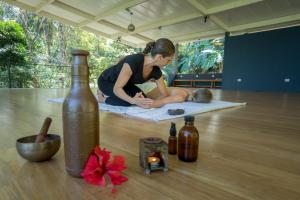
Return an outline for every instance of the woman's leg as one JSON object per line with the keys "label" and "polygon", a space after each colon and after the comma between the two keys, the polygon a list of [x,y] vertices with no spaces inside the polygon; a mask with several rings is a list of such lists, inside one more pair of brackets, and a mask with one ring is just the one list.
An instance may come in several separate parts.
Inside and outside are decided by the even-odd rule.
{"label": "woman's leg", "polygon": [[[108,104],[116,106],[130,106],[132,105],[128,102],[116,96],[113,91],[114,85],[115,83],[108,81],[104,80],[103,78],[99,77],[98,82],[99,92],[98,99],[99,97],[99,102]],[[129,97],[134,97],[136,93],[143,92],[137,86],[133,85],[127,85],[123,88],[127,95],[131,96]],[[144,96],[146,97],[147,96],[143,93]]]}
{"label": "woman's leg", "polygon": [[97,81],[98,88],[97,91],[98,102],[101,103],[105,103],[106,97],[107,96],[103,93],[102,89],[103,90],[101,86],[107,85],[108,86],[107,89],[109,90],[105,92],[108,92],[112,89],[111,84],[107,81],[105,81],[101,75],[100,75]]}
{"label": "woman's leg", "polygon": [[100,103],[104,103],[106,99],[106,98],[102,91],[99,90],[101,89],[97,89],[97,94],[98,102]]}
{"label": "woman's leg", "polygon": [[[129,102],[125,101],[118,97],[113,93],[110,95],[112,96],[106,97],[105,103],[116,106],[131,106],[131,104]],[[123,88],[125,92],[128,96],[133,97],[138,93],[142,92],[143,95],[146,99],[146,96],[141,89],[134,85],[125,85]]]}
{"label": "woman's leg", "polygon": [[98,81],[99,92],[98,96],[98,100],[100,103],[104,103],[116,106],[130,106],[131,104],[123,100],[116,96],[113,92],[114,85],[115,83],[108,81],[104,80],[101,78],[99,78]]}

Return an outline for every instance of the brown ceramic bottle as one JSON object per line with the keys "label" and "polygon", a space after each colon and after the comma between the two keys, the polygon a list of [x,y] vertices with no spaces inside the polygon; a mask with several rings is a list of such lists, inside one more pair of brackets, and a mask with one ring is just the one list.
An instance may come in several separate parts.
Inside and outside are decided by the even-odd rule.
{"label": "brown ceramic bottle", "polygon": [[63,128],[64,140],[65,162],[66,171],[72,176],[76,177],[80,177],[80,173],[81,173],[87,160],[89,155],[94,147],[99,144],[99,120],[98,103],[89,86],[89,71],[87,61],[88,52],[83,50],[72,50],[73,62],[71,71],[72,77],[72,81],[71,88],[63,104]]}
{"label": "brown ceramic bottle", "polygon": [[176,124],[172,122],[171,124],[170,131],[170,135],[168,141],[168,152],[169,154],[173,154],[173,155],[177,153],[177,144],[176,129]]}
{"label": "brown ceramic bottle", "polygon": [[197,130],[194,126],[194,116],[189,115],[184,117],[185,123],[185,124],[180,130],[178,136],[178,158],[183,161],[188,162],[192,162],[197,160],[198,152],[199,135]]}

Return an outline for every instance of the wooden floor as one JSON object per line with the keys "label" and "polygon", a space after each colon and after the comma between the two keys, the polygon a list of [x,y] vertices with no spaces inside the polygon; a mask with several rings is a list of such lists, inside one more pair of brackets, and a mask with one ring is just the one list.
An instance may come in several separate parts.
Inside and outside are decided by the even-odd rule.
{"label": "wooden floor", "polygon": [[[200,135],[199,157],[196,163],[185,163],[178,160],[176,156],[169,156],[169,173],[158,172],[145,176],[138,163],[138,142],[141,137],[156,136],[167,140],[169,127],[171,121],[155,122],[133,119],[105,112],[100,112],[100,143],[114,154],[125,155],[128,168],[125,172],[130,180],[118,188],[118,193],[115,199],[108,188],[104,189],[86,184],[82,179],[73,178],[67,175],[64,168],[63,146],[51,161],[39,163],[30,163],[20,157],[17,153],[15,147],[15,142],[17,138],[37,133],[44,118],[48,116],[52,117],[53,121],[49,133],[56,133],[62,136],[62,105],[46,101],[50,98],[63,97],[68,90],[56,89],[0,89],[0,199],[33,200],[45,199],[50,200],[76,199],[80,200],[87,199],[92,200],[119,199],[124,200],[133,199],[140,200],[144,199],[181,200],[233,200],[238,199],[257,200],[300,200],[300,94],[264,93],[223,91],[217,90],[213,91],[216,99],[238,102],[248,102],[248,106],[197,115],[195,123]],[[178,130],[183,124],[183,118],[175,119]]]}

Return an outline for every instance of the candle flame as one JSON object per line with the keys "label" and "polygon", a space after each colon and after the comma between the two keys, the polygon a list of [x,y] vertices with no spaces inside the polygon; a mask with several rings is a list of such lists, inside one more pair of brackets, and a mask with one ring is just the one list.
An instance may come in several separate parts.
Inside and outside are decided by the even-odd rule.
{"label": "candle flame", "polygon": [[148,162],[152,163],[156,162],[154,163],[157,163],[161,160],[157,157],[148,157]]}

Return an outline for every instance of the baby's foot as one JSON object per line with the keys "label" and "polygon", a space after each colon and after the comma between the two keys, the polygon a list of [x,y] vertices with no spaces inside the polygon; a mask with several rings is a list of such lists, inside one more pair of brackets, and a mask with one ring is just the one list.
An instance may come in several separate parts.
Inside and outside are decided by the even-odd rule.
{"label": "baby's foot", "polygon": [[100,103],[104,103],[106,98],[102,92],[98,90],[97,91],[97,95],[99,104]]}

